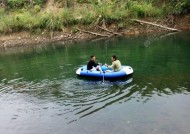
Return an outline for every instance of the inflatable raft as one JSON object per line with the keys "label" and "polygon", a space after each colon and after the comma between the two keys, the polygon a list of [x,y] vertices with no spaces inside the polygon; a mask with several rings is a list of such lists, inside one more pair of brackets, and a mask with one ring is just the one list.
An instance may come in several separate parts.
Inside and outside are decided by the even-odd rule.
{"label": "inflatable raft", "polygon": [[133,70],[132,67],[128,66],[122,66],[122,69],[119,71],[115,72],[112,70],[107,70],[101,69],[104,71],[100,71],[92,70],[94,71],[88,70],[87,71],[87,66],[83,66],[81,67],[76,70],[76,74],[79,76],[87,78],[96,79],[101,79],[112,80],[116,80],[128,77],[129,76],[132,74],[133,74]]}

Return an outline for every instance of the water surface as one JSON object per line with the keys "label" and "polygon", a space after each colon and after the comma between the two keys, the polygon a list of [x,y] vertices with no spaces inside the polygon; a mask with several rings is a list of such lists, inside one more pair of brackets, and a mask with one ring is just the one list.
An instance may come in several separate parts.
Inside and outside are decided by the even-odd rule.
{"label": "water surface", "polygon": [[[189,126],[190,122],[190,117],[189,113],[190,109],[190,61],[190,32],[183,32],[171,35],[146,35],[135,37],[115,38],[96,41],[97,40],[77,43],[65,44],[61,43],[22,48],[0,49],[0,133],[5,134],[33,134],[37,133],[44,134],[103,134],[107,133],[114,134],[158,134],[188,134],[190,130]],[[119,58],[123,65],[129,65],[133,67],[134,71],[134,75],[124,81],[108,82],[110,81],[90,81],[77,78],[75,72],[77,68],[87,63],[91,54],[96,55],[98,62],[111,64],[111,55],[116,54]]]}

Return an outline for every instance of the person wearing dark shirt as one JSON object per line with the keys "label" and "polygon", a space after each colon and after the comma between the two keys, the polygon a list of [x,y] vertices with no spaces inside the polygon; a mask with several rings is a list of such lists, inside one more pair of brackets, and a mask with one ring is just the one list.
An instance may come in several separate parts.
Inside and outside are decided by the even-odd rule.
{"label": "person wearing dark shirt", "polygon": [[97,63],[96,62],[96,58],[93,54],[91,57],[90,55],[90,60],[87,65],[87,70],[100,70],[99,64]]}

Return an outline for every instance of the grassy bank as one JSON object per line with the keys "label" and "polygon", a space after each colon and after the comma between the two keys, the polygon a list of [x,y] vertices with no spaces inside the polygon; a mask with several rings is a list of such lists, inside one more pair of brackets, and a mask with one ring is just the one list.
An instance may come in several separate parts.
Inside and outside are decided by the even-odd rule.
{"label": "grassy bank", "polygon": [[190,4],[189,0],[182,0],[179,2],[171,2],[168,0],[163,1],[163,0],[158,1],[154,0],[141,0],[137,1],[129,0],[124,1],[114,0],[103,0],[105,1],[97,0],[80,0],[74,1],[67,0],[63,2],[60,0],[56,0],[54,1],[50,0],[46,2],[42,0],[33,0],[32,3],[27,3],[27,1],[21,0],[8,0],[8,2],[3,4],[0,8],[0,33],[7,33],[20,31],[25,30],[32,32],[39,32],[43,30],[54,31],[64,31],[65,27],[72,27],[73,31],[76,31],[75,26],[82,25],[90,26],[95,25],[109,24],[114,23],[118,25],[118,27],[124,27],[127,25],[129,18],[142,18],[151,17],[162,18],[168,15],[175,14],[183,14],[189,11]]}

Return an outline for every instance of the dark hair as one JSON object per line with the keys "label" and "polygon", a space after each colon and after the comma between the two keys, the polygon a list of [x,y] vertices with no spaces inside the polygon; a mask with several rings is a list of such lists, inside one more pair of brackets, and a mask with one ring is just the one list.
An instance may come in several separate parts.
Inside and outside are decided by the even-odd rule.
{"label": "dark hair", "polygon": [[117,59],[116,55],[111,56],[116,60],[117,60]]}
{"label": "dark hair", "polygon": [[96,56],[92,55],[89,57],[92,58]]}

